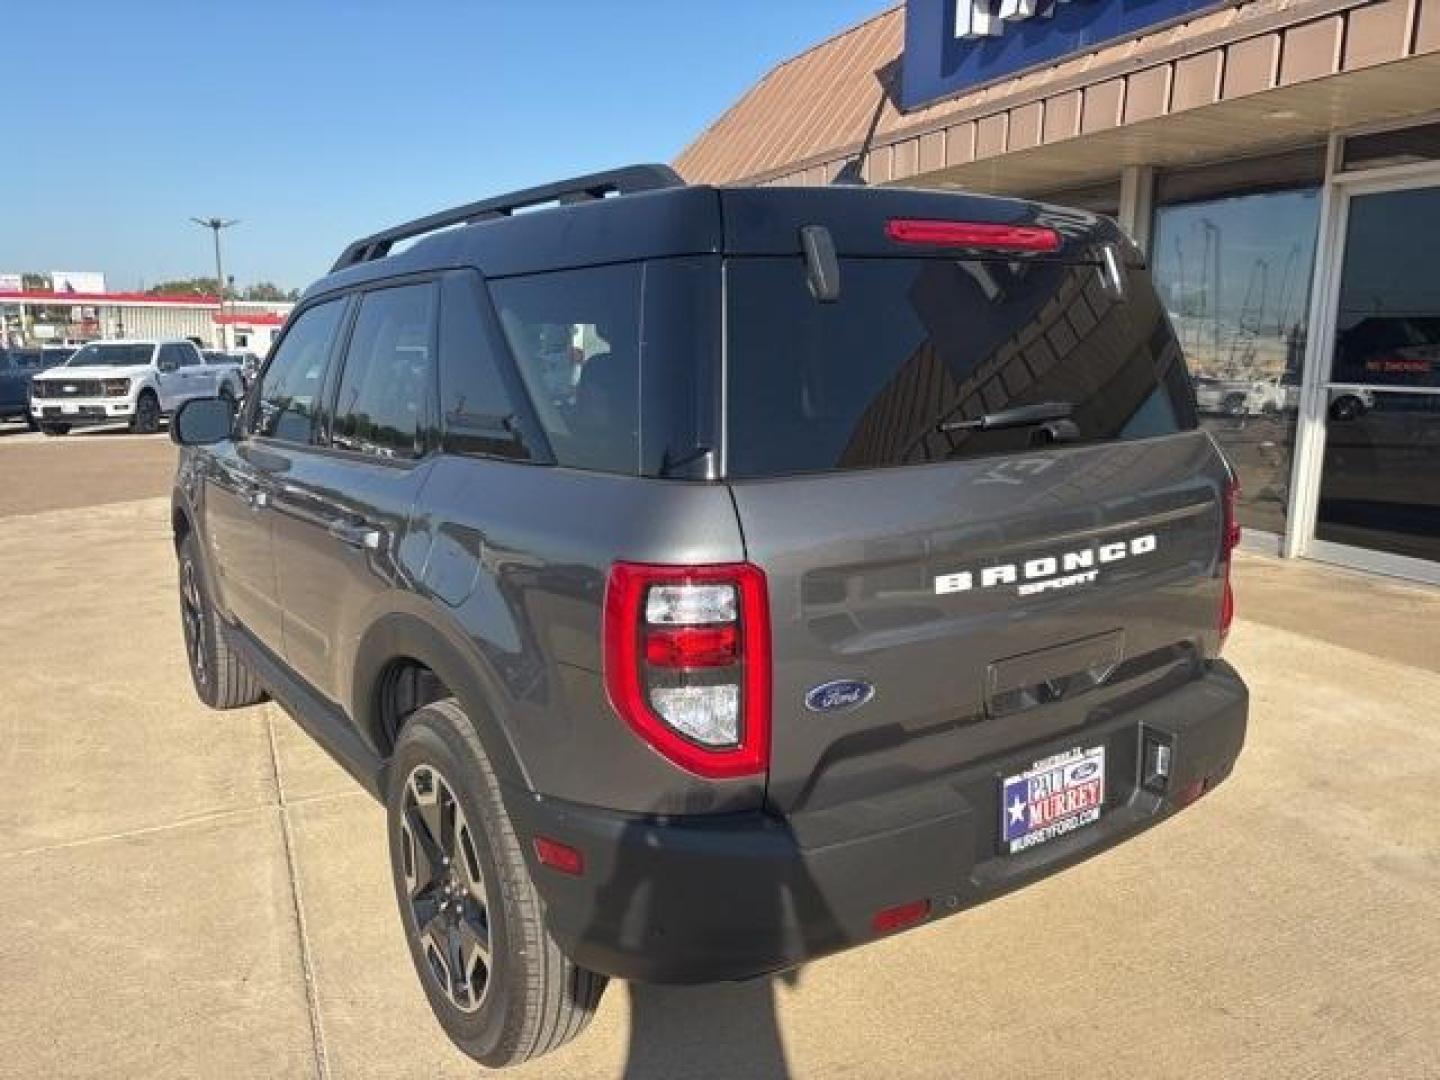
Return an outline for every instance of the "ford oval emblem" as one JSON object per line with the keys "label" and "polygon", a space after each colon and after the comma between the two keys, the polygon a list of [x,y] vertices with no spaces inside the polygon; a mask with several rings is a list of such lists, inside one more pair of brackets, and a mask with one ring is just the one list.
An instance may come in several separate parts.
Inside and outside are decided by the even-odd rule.
{"label": "ford oval emblem", "polygon": [[1092,760],[1083,762],[1074,767],[1070,776],[1070,782],[1078,782],[1087,779],[1095,773],[1100,767],[1098,763]]}
{"label": "ford oval emblem", "polygon": [[862,680],[842,679],[821,684],[809,690],[805,697],[805,704],[808,709],[815,712],[833,712],[857,708],[868,702],[874,695],[874,685]]}

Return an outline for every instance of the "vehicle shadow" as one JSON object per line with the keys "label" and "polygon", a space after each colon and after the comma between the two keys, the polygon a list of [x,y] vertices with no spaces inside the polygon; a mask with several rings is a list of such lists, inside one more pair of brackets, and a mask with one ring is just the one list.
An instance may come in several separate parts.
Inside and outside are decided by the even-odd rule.
{"label": "vehicle shadow", "polygon": [[676,1080],[688,1077],[758,1078],[785,1080],[791,1076],[776,1009],[776,985],[778,981],[796,982],[798,973],[792,972],[780,977],[696,987],[667,987],[628,983],[630,1006],[630,1034],[623,1080]]}
{"label": "vehicle shadow", "polygon": [[[623,831],[609,876],[595,896],[588,934],[638,953],[668,947],[699,958],[726,955],[741,969],[831,952],[845,944],[829,905],[801,859],[792,855],[796,841],[787,829],[761,830],[741,841],[697,827],[689,836],[677,836],[672,827],[649,821],[633,823]],[[624,1077],[628,1080],[680,1080],[691,1077],[788,1079],[791,1075],[777,1011],[777,986],[798,984],[799,968],[773,976],[692,986],[629,984],[630,1026]],[[728,866],[718,869],[708,864],[723,853],[731,855]],[[743,843],[746,854],[734,854]]]}

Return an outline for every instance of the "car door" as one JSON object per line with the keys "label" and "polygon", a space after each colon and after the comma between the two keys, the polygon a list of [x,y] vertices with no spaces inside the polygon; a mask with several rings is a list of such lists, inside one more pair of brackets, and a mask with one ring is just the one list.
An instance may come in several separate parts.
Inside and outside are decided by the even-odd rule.
{"label": "car door", "polygon": [[223,605],[254,637],[279,657],[284,651],[273,546],[273,498],[290,464],[283,448],[310,443],[329,361],[342,323],[347,301],[336,299],[310,306],[294,319],[261,376],[237,425],[236,438],[213,448],[206,478],[204,522],[211,556],[214,582]]}
{"label": "car door", "polygon": [[173,413],[186,398],[185,392],[186,378],[182,371],[182,353],[178,344],[168,343],[159,346],[155,354],[156,386],[162,412]]}
{"label": "car door", "polygon": [[385,593],[419,572],[424,560],[408,557],[403,544],[411,509],[429,471],[428,452],[435,440],[435,343],[439,285],[432,279],[375,287],[358,295],[351,328],[321,425],[320,446],[283,448],[288,464],[275,499],[275,551],[287,663],[318,691],[338,701],[347,697],[345,658],[354,647],[353,638]]}
{"label": "car door", "polygon": [[171,377],[170,410],[176,409],[187,400],[200,397],[215,396],[214,382],[209,369],[205,366],[198,350],[190,343],[177,343],[162,346],[162,355],[167,349],[176,367]]}

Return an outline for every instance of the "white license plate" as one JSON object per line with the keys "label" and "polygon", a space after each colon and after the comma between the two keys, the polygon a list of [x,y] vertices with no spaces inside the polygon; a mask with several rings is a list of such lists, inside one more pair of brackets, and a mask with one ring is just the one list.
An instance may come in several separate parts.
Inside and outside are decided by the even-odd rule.
{"label": "white license plate", "polygon": [[1034,763],[1028,770],[1001,780],[1000,833],[1002,841],[1009,853],[1017,853],[1094,823],[1101,815],[1105,786],[1105,751],[1103,745],[1084,749],[1078,747]]}
{"label": "white license plate", "polygon": [[68,403],[61,403],[61,408],[62,414],[69,415],[74,415],[79,413],[79,405],[75,403]]}

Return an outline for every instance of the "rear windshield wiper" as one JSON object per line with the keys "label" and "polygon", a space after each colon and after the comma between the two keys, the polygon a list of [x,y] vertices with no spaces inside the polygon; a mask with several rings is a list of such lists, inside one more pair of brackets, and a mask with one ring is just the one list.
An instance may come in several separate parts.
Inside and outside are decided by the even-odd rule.
{"label": "rear windshield wiper", "polygon": [[988,413],[969,419],[947,421],[938,425],[938,431],[945,432],[968,430],[992,430],[1045,424],[1054,421],[1068,420],[1073,413],[1073,404],[1066,402],[1041,402]]}

